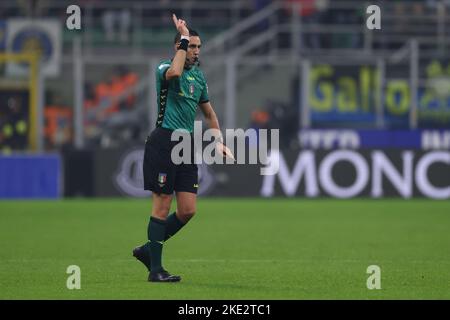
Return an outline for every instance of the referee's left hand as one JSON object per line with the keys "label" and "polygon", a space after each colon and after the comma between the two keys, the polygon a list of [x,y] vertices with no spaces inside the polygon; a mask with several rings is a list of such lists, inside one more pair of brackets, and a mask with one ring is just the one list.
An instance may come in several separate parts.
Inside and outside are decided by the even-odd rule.
{"label": "referee's left hand", "polygon": [[216,145],[217,151],[225,157],[227,157],[235,161],[234,155],[233,154],[230,149],[221,142],[218,142]]}

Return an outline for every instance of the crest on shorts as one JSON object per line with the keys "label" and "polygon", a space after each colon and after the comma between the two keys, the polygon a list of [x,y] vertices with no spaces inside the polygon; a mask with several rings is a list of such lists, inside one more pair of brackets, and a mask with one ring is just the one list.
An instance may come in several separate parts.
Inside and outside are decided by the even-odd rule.
{"label": "crest on shorts", "polygon": [[163,187],[166,182],[166,180],[167,174],[165,173],[159,173],[158,178],[159,186],[162,187]]}
{"label": "crest on shorts", "polygon": [[190,84],[189,90],[191,95],[193,95],[195,90],[195,85],[194,84]]}

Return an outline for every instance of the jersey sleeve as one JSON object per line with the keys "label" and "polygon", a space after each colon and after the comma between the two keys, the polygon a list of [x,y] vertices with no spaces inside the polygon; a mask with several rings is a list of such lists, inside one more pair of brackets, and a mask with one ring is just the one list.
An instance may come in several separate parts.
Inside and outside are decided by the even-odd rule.
{"label": "jersey sleeve", "polygon": [[204,81],[204,85],[200,98],[199,103],[204,103],[209,102],[208,88],[208,84],[207,84],[206,80]]}
{"label": "jersey sleeve", "polygon": [[165,76],[167,71],[171,65],[170,63],[166,62],[161,62],[157,68],[156,72],[157,78],[160,81],[164,81],[166,80]]}

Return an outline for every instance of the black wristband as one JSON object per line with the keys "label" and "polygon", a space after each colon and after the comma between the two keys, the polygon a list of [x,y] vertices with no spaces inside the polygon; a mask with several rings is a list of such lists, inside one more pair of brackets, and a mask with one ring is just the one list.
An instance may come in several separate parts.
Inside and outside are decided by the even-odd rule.
{"label": "black wristband", "polygon": [[183,50],[187,51],[189,42],[189,40],[185,39],[181,39],[180,42],[178,49],[179,50]]}

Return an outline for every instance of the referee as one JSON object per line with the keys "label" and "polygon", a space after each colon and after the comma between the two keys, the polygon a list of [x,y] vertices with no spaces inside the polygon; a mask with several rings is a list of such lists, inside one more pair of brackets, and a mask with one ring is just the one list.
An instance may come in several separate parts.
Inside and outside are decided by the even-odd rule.
{"label": "referee", "polygon": [[[144,189],[152,191],[152,210],[148,228],[148,242],[134,249],[133,256],[143,263],[149,271],[148,281],[155,282],[177,282],[181,280],[180,276],[172,275],[162,267],[162,252],[164,242],[177,233],[194,215],[196,211],[196,200],[198,185],[198,170],[192,156],[191,163],[174,164],[171,158],[171,151],[177,142],[171,140],[171,136],[175,129],[192,134],[197,107],[201,109],[211,129],[216,129],[216,150],[225,156],[234,158],[230,150],[224,145],[217,117],[209,101],[207,85],[204,75],[198,67],[199,56],[201,45],[199,34],[193,30],[189,30],[185,21],[173,15],[172,18],[178,32],[174,40],[176,53],[172,60],[165,60],[160,63],[156,71],[156,88],[158,95],[158,115],[155,129],[146,140],[143,166],[144,182]],[[169,214],[174,191],[177,203],[176,213]],[[195,154],[192,148],[191,155]]]}

